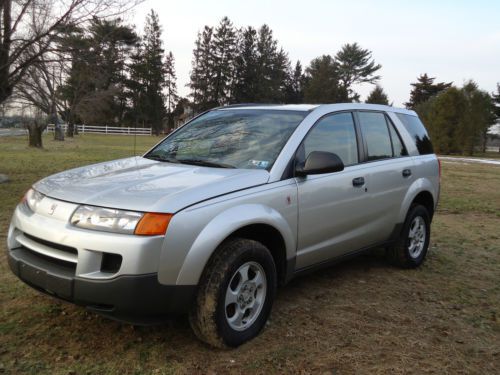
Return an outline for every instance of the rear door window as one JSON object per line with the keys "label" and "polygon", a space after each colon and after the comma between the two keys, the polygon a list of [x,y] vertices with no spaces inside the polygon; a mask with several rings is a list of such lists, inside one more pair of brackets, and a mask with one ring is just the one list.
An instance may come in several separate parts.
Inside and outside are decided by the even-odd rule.
{"label": "rear door window", "polygon": [[367,159],[370,161],[391,158],[393,154],[391,139],[385,116],[383,113],[377,112],[368,112],[362,111],[358,113],[359,122],[367,148]]}

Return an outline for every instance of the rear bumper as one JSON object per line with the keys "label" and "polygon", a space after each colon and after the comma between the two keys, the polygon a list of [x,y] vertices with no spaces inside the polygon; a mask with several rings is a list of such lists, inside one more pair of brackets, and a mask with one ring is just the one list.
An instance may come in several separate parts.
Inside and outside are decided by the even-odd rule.
{"label": "rear bumper", "polygon": [[64,263],[58,264],[26,249],[22,248],[8,250],[8,263],[13,273],[30,286],[45,293],[56,297],[85,307],[91,310],[114,319],[138,324],[151,323],[162,320],[165,316],[181,314],[187,312],[196,290],[196,285],[164,285],[160,284],[156,273],[137,275],[126,275],[118,276],[112,279],[96,280],[75,276],[74,271]]}

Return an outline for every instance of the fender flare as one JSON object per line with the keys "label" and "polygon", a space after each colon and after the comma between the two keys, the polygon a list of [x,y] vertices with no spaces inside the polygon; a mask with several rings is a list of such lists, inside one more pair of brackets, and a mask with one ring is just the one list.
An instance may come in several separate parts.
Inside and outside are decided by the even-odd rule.
{"label": "fender flare", "polygon": [[286,258],[290,259],[294,257],[296,252],[296,240],[295,231],[289,226],[287,221],[283,218],[279,212],[270,207],[260,204],[244,204],[238,206],[232,207],[220,213],[211,220],[203,229],[194,241],[185,258],[176,280],[176,285],[188,285],[197,284],[206,265],[209,259],[220,244],[233,233],[246,226],[256,224],[261,224],[268,225],[276,229],[282,236],[285,244],[286,252]]}
{"label": "fender flare", "polygon": [[415,198],[418,194],[424,191],[428,191],[432,195],[434,204],[435,205],[437,201],[437,194],[434,190],[432,182],[426,178],[419,178],[414,181],[411,185],[407,191],[402,203],[400,211],[398,218],[398,223],[404,223],[406,216],[411,204]]}

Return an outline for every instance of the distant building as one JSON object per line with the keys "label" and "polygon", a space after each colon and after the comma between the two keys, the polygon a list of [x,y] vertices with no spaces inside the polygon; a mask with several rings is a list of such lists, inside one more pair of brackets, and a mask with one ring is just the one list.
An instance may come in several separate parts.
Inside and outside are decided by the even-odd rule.
{"label": "distant building", "polygon": [[194,110],[192,106],[190,104],[186,104],[183,108],[183,112],[181,114],[174,117],[174,129],[176,129],[181,126],[185,124],[188,121],[195,116]]}
{"label": "distant building", "polygon": [[488,131],[486,143],[486,147],[487,151],[500,152],[500,122],[499,124],[493,125]]}

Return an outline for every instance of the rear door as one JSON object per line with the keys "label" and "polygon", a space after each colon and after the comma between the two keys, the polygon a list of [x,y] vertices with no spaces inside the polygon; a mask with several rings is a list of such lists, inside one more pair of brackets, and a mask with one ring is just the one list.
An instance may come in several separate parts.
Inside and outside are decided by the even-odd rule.
{"label": "rear door", "polygon": [[372,244],[378,243],[388,239],[398,222],[398,218],[402,202],[414,178],[414,165],[394,125],[384,112],[366,111],[356,111],[356,116],[363,137],[365,158],[364,165],[370,167],[366,169],[366,177],[369,188],[368,192],[370,196],[368,213],[371,217],[372,223],[368,235]]}
{"label": "rear door", "polygon": [[371,225],[369,221],[371,215],[366,216],[366,211],[371,199],[367,191],[366,176],[367,168],[359,163],[362,158],[358,145],[363,146],[351,112],[342,112],[328,115],[318,121],[305,138],[297,153],[297,161],[302,162],[313,151],[323,151],[335,153],[339,156],[345,165],[345,169],[339,172],[296,177],[298,189],[298,246],[296,267],[300,269],[333,258],[369,245],[371,240],[366,234],[370,232],[366,227]]}

